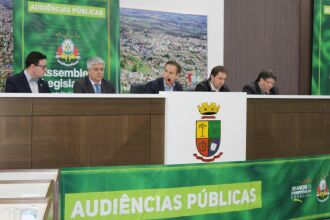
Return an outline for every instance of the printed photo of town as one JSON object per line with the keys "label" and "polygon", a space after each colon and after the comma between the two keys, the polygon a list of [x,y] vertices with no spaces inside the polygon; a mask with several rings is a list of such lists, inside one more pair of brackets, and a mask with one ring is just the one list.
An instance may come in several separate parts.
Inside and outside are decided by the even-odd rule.
{"label": "printed photo of town", "polygon": [[4,87],[5,81],[8,75],[10,75],[13,71],[13,30],[12,21],[13,15],[12,10],[13,6],[11,0],[0,0],[0,92],[4,92]]}
{"label": "printed photo of town", "polygon": [[161,76],[165,63],[169,60],[176,60],[182,65],[182,71],[179,81],[187,88],[192,86],[203,80],[207,77],[207,16],[201,15],[194,15],[156,11],[120,8],[121,37],[120,41],[121,89],[121,93],[129,93],[131,84],[148,82]]}

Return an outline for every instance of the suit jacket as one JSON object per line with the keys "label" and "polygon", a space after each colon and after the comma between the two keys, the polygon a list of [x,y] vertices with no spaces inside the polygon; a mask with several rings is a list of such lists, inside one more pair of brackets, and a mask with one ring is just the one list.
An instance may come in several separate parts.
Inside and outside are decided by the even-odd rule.
{"label": "suit jacket", "polygon": [[[243,92],[247,92],[247,94],[263,94],[261,89],[260,88],[258,84],[258,82],[255,82],[255,81],[250,84],[244,86],[243,88]],[[269,95],[278,95],[279,93],[279,91],[277,87],[275,86],[269,91]]]}
{"label": "suit jacket", "polygon": [[[163,77],[161,77],[147,83],[145,87],[145,93],[158,94],[160,90],[161,91],[165,91]],[[175,81],[175,85],[174,86],[173,91],[183,91],[183,88],[181,84],[177,81]]]}
{"label": "suit jacket", "polygon": [[[195,91],[202,91],[211,92],[212,90],[211,86],[210,85],[210,80],[208,79],[203,81],[199,83],[198,83],[195,89]],[[225,84],[220,88],[219,92],[228,92],[230,91],[228,87]]]}
{"label": "suit jacket", "polygon": [[[5,92],[8,93],[32,93],[32,92],[26,77],[24,73],[24,71],[20,72],[22,73],[11,75],[13,76],[8,77],[6,81]],[[39,93],[50,93],[50,89],[48,84],[47,81],[44,80],[40,78],[38,81],[38,87]]]}
{"label": "suit jacket", "polygon": [[[80,79],[74,83],[73,92],[76,93],[95,93],[92,83],[90,81],[88,76],[85,77]],[[111,81],[103,79],[102,78],[101,87],[101,93],[115,93],[115,89],[111,82]]]}

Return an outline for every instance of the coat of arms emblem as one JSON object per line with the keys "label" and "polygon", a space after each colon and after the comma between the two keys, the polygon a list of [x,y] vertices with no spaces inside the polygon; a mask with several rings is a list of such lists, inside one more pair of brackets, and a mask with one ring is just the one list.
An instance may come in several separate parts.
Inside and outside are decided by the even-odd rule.
{"label": "coat of arms emblem", "polygon": [[79,61],[81,57],[77,46],[73,43],[73,38],[80,39],[79,35],[75,35],[71,34],[68,33],[64,35],[58,32],[57,36],[58,40],[63,38],[61,45],[57,48],[56,55],[55,57],[60,64],[68,67],[76,65]]}
{"label": "coat of arms emblem", "polygon": [[197,106],[198,109],[201,115],[201,120],[196,120],[196,144],[197,150],[199,154],[194,154],[194,157],[199,160],[206,162],[210,162],[213,161],[221,156],[224,152],[219,152],[221,139],[221,120],[217,120],[215,115],[217,114],[221,107],[215,103],[211,103],[209,104],[205,102]]}
{"label": "coat of arms emblem", "polygon": [[324,202],[328,200],[329,198],[330,193],[329,192],[329,188],[326,181],[326,178],[325,177],[321,179],[318,186],[317,187],[317,200],[320,202]]}

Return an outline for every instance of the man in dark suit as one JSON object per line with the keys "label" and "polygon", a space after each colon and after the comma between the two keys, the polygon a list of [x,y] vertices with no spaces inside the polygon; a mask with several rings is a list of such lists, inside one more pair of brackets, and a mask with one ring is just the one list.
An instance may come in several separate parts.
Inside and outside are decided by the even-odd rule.
{"label": "man in dark suit", "polygon": [[26,68],[21,73],[10,76],[6,81],[5,92],[10,93],[50,93],[50,89],[47,82],[42,79],[47,69],[46,61],[47,57],[42,53],[35,51],[31,51],[33,52],[29,53],[26,59]]}
{"label": "man in dark suit", "polygon": [[105,64],[103,60],[99,57],[92,57],[87,60],[87,64],[88,76],[85,77],[75,82],[74,85],[73,89],[74,93],[115,93],[115,89],[111,82],[112,81],[106,80],[104,78],[104,68]]}
{"label": "man in dark suit", "polygon": [[183,91],[183,87],[182,86],[177,80],[179,79],[179,75],[181,72],[181,66],[178,62],[174,61],[169,61],[165,64],[164,71],[162,77],[156,79],[147,83],[145,87],[145,93],[158,94],[160,90],[161,91]]}
{"label": "man in dark suit", "polygon": [[226,87],[225,82],[227,78],[227,71],[225,67],[221,66],[215,66],[211,71],[210,76],[208,79],[201,82],[196,86],[195,91],[218,92],[229,92],[229,90],[227,86]]}
{"label": "man in dark suit", "polygon": [[264,70],[260,72],[256,80],[250,84],[244,86],[243,88],[243,92],[247,92],[247,94],[256,94],[271,95],[275,95],[279,94],[279,90],[278,89],[275,85],[276,81],[276,77],[271,70]]}

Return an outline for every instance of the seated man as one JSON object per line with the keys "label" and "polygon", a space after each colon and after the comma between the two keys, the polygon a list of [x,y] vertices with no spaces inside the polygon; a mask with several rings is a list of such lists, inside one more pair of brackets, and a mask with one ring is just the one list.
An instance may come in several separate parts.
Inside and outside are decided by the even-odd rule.
{"label": "seated man", "polygon": [[21,73],[10,76],[6,81],[5,92],[8,93],[50,93],[50,89],[48,85],[47,81],[42,79],[46,71],[47,67],[46,61],[47,57],[42,53],[35,51],[33,51],[27,55],[26,62],[26,68]]}
{"label": "seated man", "polygon": [[250,84],[244,86],[243,88],[243,92],[247,92],[247,94],[257,94],[270,95],[274,95],[279,94],[279,91],[277,87],[275,86],[274,86],[276,82],[276,77],[271,70],[264,70],[260,72],[256,80]]}
{"label": "seated man", "polygon": [[111,81],[106,80],[102,77],[104,77],[104,68],[105,64],[103,60],[99,57],[92,57],[87,60],[87,64],[88,76],[85,77],[79,80],[74,83],[73,92],[76,93],[115,93],[115,89],[111,82]]}
{"label": "seated man", "polygon": [[210,76],[208,79],[201,82],[196,86],[195,91],[203,91],[224,92],[229,92],[229,90],[227,86],[226,87],[225,82],[227,78],[227,70],[222,66],[215,66],[211,71]]}
{"label": "seated man", "polygon": [[175,61],[169,61],[165,64],[164,71],[161,77],[147,83],[145,87],[145,93],[158,94],[160,90],[161,91],[183,91],[183,87],[182,86],[177,80],[181,71],[181,67],[179,63]]}

